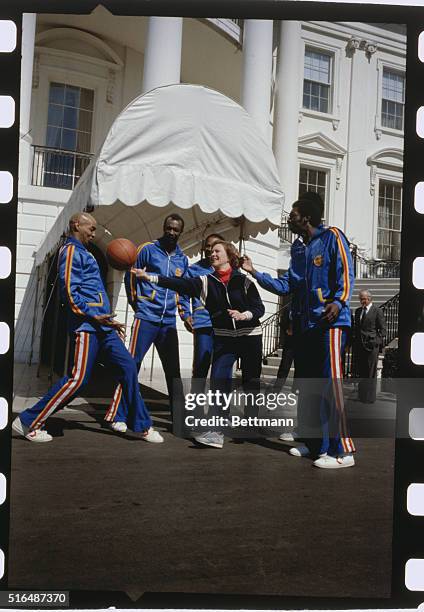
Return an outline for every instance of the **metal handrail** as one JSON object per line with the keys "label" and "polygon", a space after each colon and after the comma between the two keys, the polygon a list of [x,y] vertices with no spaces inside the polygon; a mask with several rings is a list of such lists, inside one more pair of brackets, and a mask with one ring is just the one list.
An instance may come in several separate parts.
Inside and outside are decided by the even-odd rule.
{"label": "metal handrail", "polygon": [[398,291],[398,293],[381,305],[379,307],[383,312],[385,318],[386,326],[386,334],[384,338],[384,347],[388,345],[395,339],[398,337],[399,302],[400,294]]}
{"label": "metal handrail", "polygon": [[281,320],[283,315],[290,306],[290,304],[286,304],[275,313],[271,315],[261,323],[263,340],[262,359],[263,363],[266,363],[267,358],[275,354],[280,345],[281,339]]}
{"label": "metal handrail", "polygon": [[32,185],[72,190],[89,164],[93,156],[92,154],[37,145],[33,145],[32,181]]}
{"label": "metal handrail", "polygon": [[[386,333],[383,339],[383,343],[381,348],[385,348],[398,337],[399,298],[400,294],[399,292],[378,307],[383,311],[386,324]],[[345,350],[344,361],[344,365],[343,369],[345,378],[355,378],[357,375],[355,361],[355,351],[354,344],[352,344]]]}

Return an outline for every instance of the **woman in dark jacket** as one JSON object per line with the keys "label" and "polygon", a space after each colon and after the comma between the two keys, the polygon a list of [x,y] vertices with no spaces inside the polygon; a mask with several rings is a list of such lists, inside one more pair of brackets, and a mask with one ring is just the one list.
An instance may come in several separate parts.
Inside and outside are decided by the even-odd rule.
{"label": "woman in dark jacket", "polygon": [[[259,318],[263,316],[265,309],[255,284],[244,274],[238,270],[240,258],[239,253],[231,243],[219,240],[213,244],[210,260],[214,270],[213,274],[190,278],[171,278],[149,274],[144,270],[136,269],[132,270],[138,277],[176,291],[180,294],[200,298],[210,314],[214,332],[214,341],[211,377],[211,382],[220,381],[220,387],[231,383],[234,363],[240,358],[243,387],[257,388],[261,372],[262,356],[262,331]],[[207,445],[222,448],[224,435],[214,432],[208,432],[196,437],[197,441]]]}

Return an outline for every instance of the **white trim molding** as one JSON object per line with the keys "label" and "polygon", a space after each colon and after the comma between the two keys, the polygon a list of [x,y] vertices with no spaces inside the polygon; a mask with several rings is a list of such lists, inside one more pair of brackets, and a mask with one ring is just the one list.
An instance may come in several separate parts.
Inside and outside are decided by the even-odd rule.
{"label": "white trim molding", "polygon": [[346,150],[327,136],[320,132],[316,132],[299,138],[298,144],[299,152],[315,156],[318,163],[324,164],[324,168],[330,168],[334,171],[335,181],[335,188],[339,190],[343,165],[343,159],[346,154]]}
{"label": "white trim molding", "polygon": [[[103,57],[103,61],[115,67],[115,69],[121,69],[123,66],[123,62],[113,49],[103,41],[97,37],[87,32],[70,27],[61,27],[57,28],[51,28],[40,33],[36,37],[36,45],[43,47],[43,51],[45,52],[51,49],[50,44],[54,43],[59,40],[68,39],[72,39],[89,45],[96,49]],[[97,59],[84,54],[85,61],[91,61]]]}
{"label": "white trim molding", "polygon": [[367,163],[370,167],[370,193],[373,197],[376,192],[376,186],[377,182],[380,177],[397,182],[402,181],[403,165],[403,153],[402,149],[392,148],[385,148],[375,153],[367,158]]}

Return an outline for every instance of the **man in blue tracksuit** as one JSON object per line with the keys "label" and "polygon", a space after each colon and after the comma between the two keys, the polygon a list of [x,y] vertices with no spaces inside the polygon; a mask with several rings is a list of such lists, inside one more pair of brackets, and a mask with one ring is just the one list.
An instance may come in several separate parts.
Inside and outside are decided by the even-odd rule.
{"label": "man in blue tracksuit", "polygon": [[[154,283],[141,282],[134,274],[127,272],[125,276],[125,285],[128,300],[135,313],[132,329],[129,350],[135,361],[138,373],[144,357],[153,343],[157,350],[165,373],[171,409],[172,407],[173,385],[180,380],[180,368],[178,338],[176,326],[176,314],[177,308],[182,318],[189,318],[189,308],[188,299],[172,290],[163,288]],[[184,228],[184,220],[177,214],[171,214],[165,218],[163,226],[163,236],[154,242],[147,242],[138,247],[138,252],[135,267],[146,268],[149,272],[169,277],[181,277],[186,274],[188,267],[188,260],[178,245],[178,240]],[[126,402],[120,384],[116,390],[105,419],[111,422]],[[191,323],[188,319],[187,326],[191,329]]]}
{"label": "man in blue tracksuit", "polygon": [[69,331],[75,346],[73,367],[71,375],[66,375],[51,387],[44,397],[32,407],[22,412],[14,421],[12,428],[32,442],[47,442],[53,439],[43,428],[46,419],[56,411],[70,402],[89,379],[95,361],[100,350],[114,370],[126,401],[126,411],[118,413],[112,423],[112,429],[124,433],[128,425],[134,432],[142,432],[145,440],[151,442],[163,442],[163,438],[151,427],[152,422],[139,391],[136,367],[120,336],[124,333],[124,326],[113,319],[108,298],[96,259],[86,248],[94,238],[96,229],[96,220],[87,213],[77,213],[70,219],[70,235],[59,253],[59,281],[62,300],[66,303],[69,309]]}
{"label": "man in blue tracksuit", "polygon": [[[354,465],[353,454],[355,447],[348,433],[343,400],[342,373],[342,359],[347,331],[351,324],[350,309],[349,305],[354,283],[353,265],[346,236],[336,227],[324,227],[321,223],[323,204],[319,195],[307,193],[294,203],[289,218],[289,229],[300,236],[292,245],[290,266],[287,273],[276,279],[265,273],[256,272],[250,258],[246,257],[242,268],[250,272],[262,287],[279,295],[292,293],[291,313],[293,318],[296,379],[303,379],[319,379],[327,379],[323,395],[320,399],[320,404],[314,412],[320,415],[322,438],[320,445],[316,446],[316,440],[308,440],[308,446],[290,449],[291,454],[299,456],[311,453],[319,455],[313,465],[322,468],[335,469]],[[299,419],[306,416],[306,411],[312,409],[312,400],[310,394],[308,401],[300,400]]]}
{"label": "man in blue tracksuit", "polygon": [[[192,375],[194,379],[204,380],[207,378],[212,359],[213,345],[213,329],[211,320],[208,311],[199,299],[195,297],[190,299],[191,307],[191,312],[186,313],[183,306],[182,317],[186,324],[192,324],[194,340],[193,367]],[[192,278],[214,273],[214,269],[210,263],[210,258],[213,243],[217,240],[223,240],[223,237],[218,234],[209,234],[204,241],[204,257],[190,266],[185,277]]]}

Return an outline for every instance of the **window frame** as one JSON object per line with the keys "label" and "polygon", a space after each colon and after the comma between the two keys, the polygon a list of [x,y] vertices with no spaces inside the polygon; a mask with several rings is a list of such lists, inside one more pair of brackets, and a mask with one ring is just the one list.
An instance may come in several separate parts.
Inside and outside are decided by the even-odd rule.
{"label": "window frame", "polygon": [[[380,227],[378,223],[378,218],[380,194],[380,188],[383,183],[390,184],[394,185],[400,188],[401,197],[400,212],[400,219],[402,223],[403,194],[403,185],[402,181],[397,180],[393,175],[383,174],[378,175],[378,183],[376,191],[375,224],[375,255],[377,260],[382,261],[394,261],[383,259],[378,257],[378,230],[381,229],[389,231],[399,233],[401,236],[402,227],[398,230],[387,228]],[[400,242],[401,245],[402,238]]]}
{"label": "window frame", "polygon": [[[306,24],[302,25],[302,79],[300,79],[300,96],[299,121],[302,121],[304,116],[327,121],[332,123],[333,130],[337,130],[340,123],[340,74],[342,62],[342,53],[345,47],[342,40],[339,47],[328,43],[328,38],[312,29],[310,30],[306,28]],[[327,54],[331,56],[332,70],[332,82],[330,86],[330,112],[326,113],[309,109],[303,107],[304,68],[306,50],[310,50]]]}
{"label": "window frame", "polygon": [[37,101],[37,113],[39,117],[39,121],[35,125],[33,143],[42,146],[46,146],[49,100],[50,84],[55,83],[63,84],[90,89],[94,92],[93,107],[93,113],[91,137],[91,153],[97,149],[102,141],[101,127],[102,127],[100,119],[103,107],[102,101],[106,98],[106,85],[104,81],[101,77],[93,77],[75,73],[58,67],[51,68],[46,66],[46,70],[40,71],[39,95]]}
{"label": "window frame", "polygon": [[[333,103],[334,77],[334,55],[326,50],[316,48],[306,44],[304,49],[303,62],[302,96],[302,110],[307,112],[311,111],[320,115],[332,115]],[[327,84],[328,90],[328,110],[323,111],[306,107],[303,105],[305,81],[321,85],[325,85],[318,81],[314,81],[311,79],[306,79],[304,73],[306,56],[307,52],[318,53],[327,56],[329,59],[329,83]]]}
{"label": "window frame", "polygon": [[326,164],[322,164],[317,159],[317,164],[312,161],[301,158],[299,161],[298,171],[297,190],[297,194],[299,193],[300,181],[300,173],[301,169],[310,170],[320,172],[324,172],[326,184],[325,187],[324,209],[323,216],[324,222],[328,225],[330,210],[330,190],[332,175],[332,166]]}
{"label": "window frame", "polygon": [[[82,153],[93,154],[94,149],[93,146],[93,136],[94,120],[96,100],[96,91],[93,87],[87,88],[80,85],[75,85],[68,83],[64,83],[60,82],[50,81],[48,84],[49,94],[47,98],[47,110],[46,127],[44,139],[44,142],[47,143],[47,133],[49,124],[48,121],[48,115],[50,104],[50,89],[52,84],[56,84],[62,86],[77,87],[81,89],[88,89],[93,92],[93,104],[91,112],[92,114],[92,119],[90,137],[90,151],[80,151],[77,149],[60,149],[62,150],[77,153]],[[71,131],[82,131],[82,130],[76,129]],[[47,147],[47,144],[43,145]]]}
{"label": "window frame", "polygon": [[405,87],[406,85],[406,67],[405,63],[397,63],[381,58],[377,58],[377,105],[375,117],[375,124],[374,131],[377,140],[381,139],[383,133],[401,138],[404,138],[405,122],[405,102],[404,105],[404,110],[403,127],[401,130],[394,128],[382,126],[382,113],[383,91],[383,77],[384,69],[386,69],[399,74],[403,76],[405,80]]}

